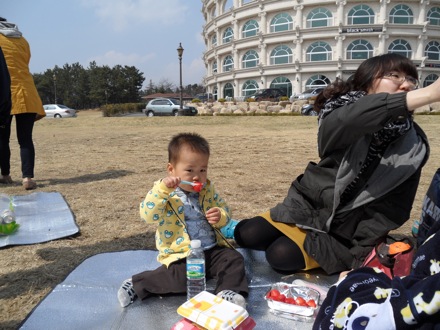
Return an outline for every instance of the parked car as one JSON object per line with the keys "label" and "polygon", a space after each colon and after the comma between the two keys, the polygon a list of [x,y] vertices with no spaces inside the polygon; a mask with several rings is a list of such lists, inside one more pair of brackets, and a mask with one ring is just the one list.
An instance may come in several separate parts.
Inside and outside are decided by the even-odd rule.
{"label": "parked car", "polygon": [[61,104],[45,104],[47,105],[43,105],[43,107],[45,111],[47,117],[59,118],[72,117],[76,117],[76,110]]}
{"label": "parked car", "polygon": [[282,96],[286,96],[285,92],[283,90],[274,88],[268,88],[270,89],[266,89],[260,90],[254,94],[248,97],[251,99],[255,101],[269,100],[270,101],[279,101],[279,100]]}
{"label": "parked car", "polygon": [[325,89],[322,87],[318,87],[320,88],[315,88],[309,89],[298,95],[297,94],[297,99],[300,100],[306,100],[311,98],[312,97],[317,95]]}
{"label": "parked car", "polygon": [[211,101],[209,100],[214,100],[214,98],[213,94],[209,93],[200,93],[202,94],[198,94],[193,98],[198,99],[202,102]]}
{"label": "parked car", "polygon": [[301,114],[305,116],[317,116],[318,114],[314,109],[314,105],[312,104],[304,104],[301,108]]}
{"label": "parked car", "polygon": [[145,109],[143,109],[144,114],[149,117],[152,117],[156,115],[173,115],[171,116],[185,115],[192,116],[197,115],[198,111],[195,107],[183,106],[182,113],[180,113],[180,102],[178,99],[170,98],[156,98],[150,101],[149,101]]}

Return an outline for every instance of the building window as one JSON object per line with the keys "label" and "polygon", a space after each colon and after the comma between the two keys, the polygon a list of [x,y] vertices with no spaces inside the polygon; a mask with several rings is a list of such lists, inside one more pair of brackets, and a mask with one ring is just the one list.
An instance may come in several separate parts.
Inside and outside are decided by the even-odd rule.
{"label": "building window", "polygon": [[308,47],[306,54],[306,61],[328,61],[332,60],[332,50],[330,46],[330,45],[325,42],[320,41],[312,44]]}
{"label": "building window", "polygon": [[218,46],[217,45],[217,35],[215,32],[214,35],[212,37],[211,41],[212,47]]}
{"label": "building window", "polygon": [[430,9],[427,14],[427,19],[431,25],[440,25],[440,7],[434,7]]}
{"label": "building window", "polygon": [[233,39],[233,29],[230,27],[229,27],[224,31],[223,36],[223,44],[224,44],[231,42]]}
{"label": "building window", "polygon": [[348,14],[348,23],[349,25],[370,24],[374,24],[374,12],[369,6],[365,5],[357,5],[350,10]]}
{"label": "building window", "polygon": [[401,39],[397,39],[392,42],[388,48],[388,53],[396,53],[404,56],[410,59],[412,54],[412,50],[410,44],[405,40]]}
{"label": "building window", "polygon": [[270,88],[275,88],[283,90],[285,96],[289,96],[292,95],[292,84],[290,80],[286,77],[281,76],[274,79],[271,83]]}
{"label": "building window", "polygon": [[214,100],[217,100],[218,98],[218,88],[216,87],[214,87],[213,92],[213,96]]}
{"label": "building window", "polygon": [[272,20],[270,24],[270,32],[279,32],[291,30],[293,29],[293,20],[292,18],[289,14],[285,13],[278,13]]}
{"label": "building window", "polygon": [[319,27],[323,27],[332,25],[332,13],[328,10],[325,8],[318,8],[314,9],[309,13],[307,17],[306,22],[308,28]]}
{"label": "building window", "polygon": [[247,68],[256,67],[259,63],[259,57],[258,53],[254,50],[248,50],[244,55],[242,61],[242,68]]}
{"label": "building window", "polygon": [[423,82],[423,87],[429,86],[430,85],[435,82],[435,81],[439,79],[439,76],[436,74],[431,74],[427,76]]}
{"label": "building window", "polygon": [[212,66],[212,71],[213,73],[217,73],[218,71],[217,65],[217,61],[213,61]]}
{"label": "building window", "polygon": [[256,93],[258,90],[259,89],[258,84],[255,80],[247,80],[243,85],[242,92],[242,96],[249,96]]}
{"label": "building window", "polygon": [[234,96],[234,88],[232,84],[230,83],[226,83],[223,89],[223,92],[224,98],[230,97],[233,98]]}
{"label": "building window", "polygon": [[272,65],[285,64],[292,63],[293,59],[293,56],[292,51],[288,46],[284,45],[280,45],[275,48],[271,53],[270,58],[270,64]]}
{"label": "building window", "polygon": [[390,23],[393,24],[413,24],[413,13],[411,9],[407,5],[399,4],[392,8],[390,12],[389,19]]}
{"label": "building window", "polygon": [[349,44],[347,48],[347,54],[346,56],[348,60],[353,59],[367,59],[373,56],[373,49],[372,45],[368,41],[360,39],[356,40]]}
{"label": "building window", "polygon": [[306,85],[305,87],[308,89],[321,87],[325,87],[332,82],[324,75],[314,75],[307,80]]}
{"label": "building window", "polygon": [[226,56],[223,62],[223,72],[227,72],[232,70],[234,66],[234,62],[232,57],[233,56],[230,55]]}
{"label": "building window", "polygon": [[425,48],[425,56],[429,58],[427,59],[434,60],[440,60],[440,43],[436,41],[432,41],[428,43]]}
{"label": "building window", "polygon": [[259,28],[258,22],[254,20],[249,20],[244,24],[242,32],[242,37],[245,38],[256,36],[258,32]]}

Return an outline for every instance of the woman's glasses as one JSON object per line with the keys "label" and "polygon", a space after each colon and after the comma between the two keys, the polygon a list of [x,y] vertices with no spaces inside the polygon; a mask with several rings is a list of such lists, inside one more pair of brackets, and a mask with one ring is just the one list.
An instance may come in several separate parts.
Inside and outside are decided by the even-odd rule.
{"label": "woman's glasses", "polygon": [[418,80],[415,78],[411,76],[406,76],[400,75],[396,73],[390,72],[392,73],[386,73],[382,78],[389,79],[400,85],[406,82],[413,88],[411,89],[416,89],[418,85]]}

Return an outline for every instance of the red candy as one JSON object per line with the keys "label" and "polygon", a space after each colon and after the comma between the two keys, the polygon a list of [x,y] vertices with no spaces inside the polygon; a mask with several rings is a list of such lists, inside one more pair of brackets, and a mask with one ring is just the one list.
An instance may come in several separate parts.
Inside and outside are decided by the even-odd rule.
{"label": "red candy", "polygon": [[204,185],[202,184],[204,183],[196,182],[192,184],[194,191],[199,192],[202,190]]}

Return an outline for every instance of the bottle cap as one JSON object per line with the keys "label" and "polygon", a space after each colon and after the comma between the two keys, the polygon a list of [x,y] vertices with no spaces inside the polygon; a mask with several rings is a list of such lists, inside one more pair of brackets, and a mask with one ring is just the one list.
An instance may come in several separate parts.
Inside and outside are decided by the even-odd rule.
{"label": "bottle cap", "polygon": [[199,240],[191,240],[190,244],[191,248],[200,248],[201,246],[201,241]]}

